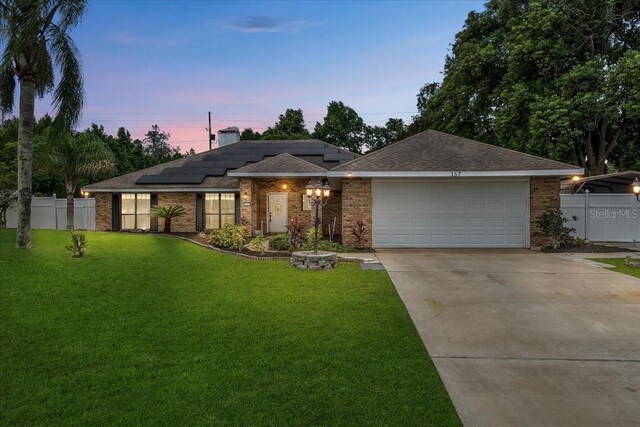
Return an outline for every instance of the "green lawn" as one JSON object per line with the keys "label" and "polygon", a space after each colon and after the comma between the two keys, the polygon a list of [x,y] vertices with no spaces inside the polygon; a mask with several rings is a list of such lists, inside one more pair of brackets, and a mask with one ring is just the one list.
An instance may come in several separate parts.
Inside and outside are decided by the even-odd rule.
{"label": "green lawn", "polygon": [[620,258],[594,258],[593,261],[601,262],[604,263],[616,266],[616,267],[610,270],[620,272],[635,277],[640,278],[640,268],[631,267],[624,265],[624,259]]}
{"label": "green lawn", "polygon": [[188,424],[296,424],[459,425],[459,420],[434,367],[385,271],[361,271],[357,264],[343,263],[333,272],[296,271],[284,261],[254,261],[219,253],[168,237],[110,233],[88,233],[87,257],[74,261],[63,247],[68,244],[69,233],[35,230],[32,250],[14,250],[15,230],[0,230],[0,425],[55,424],[183,425]]}

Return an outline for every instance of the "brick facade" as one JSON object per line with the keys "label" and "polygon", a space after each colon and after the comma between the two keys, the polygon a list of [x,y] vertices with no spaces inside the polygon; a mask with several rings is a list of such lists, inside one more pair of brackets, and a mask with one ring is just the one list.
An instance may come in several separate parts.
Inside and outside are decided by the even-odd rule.
{"label": "brick facade", "polygon": [[342,181],[342,224],[341,222],[343,244],[355,245],[355,240],[351,231],[351,226],[355,225],[357,220],[363,220],[367,231],[364,247],[371,247],[372,243],[372,204],[371,179],[365,178],[349,178]]}
{"label": "brick facade", "polygon": [[530,180],[530,248],[538,249],[551,243],[543,233],[537,223],[542,214],[549,211],[560,209],[560,177],[532,177]]}
{"label": "brick facade", "polygon": [[97,231],[112,231],[112,193],[95,193],[95,222]]}
{"label": "brick facade", "polygon": [[[182,216],[173,218],[171,222],[171,232],[196,232],[196,193],[158,193],[158,206],[182,205],[185,210],[185,214]],[[158,218],[158,230],[161,231],[164,229],[164,218]]]}

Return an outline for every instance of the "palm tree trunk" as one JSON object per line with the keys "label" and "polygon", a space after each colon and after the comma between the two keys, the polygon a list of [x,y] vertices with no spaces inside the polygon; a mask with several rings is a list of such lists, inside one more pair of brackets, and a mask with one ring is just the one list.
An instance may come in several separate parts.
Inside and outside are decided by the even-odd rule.
{"label": "palm tree trunk", "polygon": [[66,206],[66,210],[67,224],[66,229],[69,230],[74,230],[74,193],[72,192],[67,192],[66,201],[67,199]]}
{"label": "palm tree trunk", "polygon": [[31,248],[31,209],[32,187],[32,172],[33,152],[32,147],[33,131],[35,123],[34,111],[35,95],[35,79],[31,76],[23,76],[20,81],[19,122],[17,156],[18,170],[17,185],[18,191],[17,214],[17,227],[16,248]]}

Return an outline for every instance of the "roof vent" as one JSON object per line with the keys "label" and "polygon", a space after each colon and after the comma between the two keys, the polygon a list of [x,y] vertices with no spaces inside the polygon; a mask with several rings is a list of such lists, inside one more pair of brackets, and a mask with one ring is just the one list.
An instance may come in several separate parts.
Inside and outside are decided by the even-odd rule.
{"label": "roof vent", "polygon": [[218,130],[218,147],[221,147],[235,143],[240,141],[240,132],[238,127],[232,126],[234,127],[229,127],[225,129]]}

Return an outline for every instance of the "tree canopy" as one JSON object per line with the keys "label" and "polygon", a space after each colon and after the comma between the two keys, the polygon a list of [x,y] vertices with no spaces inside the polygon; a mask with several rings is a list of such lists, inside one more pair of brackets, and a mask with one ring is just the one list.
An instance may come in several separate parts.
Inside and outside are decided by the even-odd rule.
{"label": "tree canopy", "polygon": [[[179,147],[173,147],[169,144],[170,134],[161,130],[158,125],[154,124],[146,134],[142,142],[144,148],[144,152],[148,157],[153,165],[162,163],[182,157]],[[152,166],[150,164],[144,167]]]}
{"label": "tree canopy", "polygon": [[483,11],[470,13],[461,32],[457,34],[451,53],[446,59],[442,84],[431,83],[424,86],[418,96],[419,114],[408,129],[412,133],[431,128],[583,166],[589,174],[605,173],[608,160],[621,169],[639,164],[640,142],[640,3],[636,0],[536,0],[490,0]]}
{"label": "tree canopy", "polygon": [[346,106],[343,102],[331,101],[327,107],[327,113],[322,123],[317,122],[315,126],[313,136],[328,143],[345,148],[353,152],[361,152],[364,144],[366,132],[366,126],[362,118],[356,112],[353,108]]}
{"label": "tree canopy", "polygon": [[285,140],[306,139],[310,138],[310,133],[306,128],[302,109],[287,109],[285,113],[279,116],[279,120],[275,123],[273,127],[269,127],[262,135],[262,139],[267,140]]}

